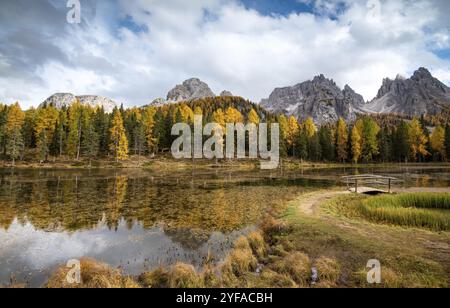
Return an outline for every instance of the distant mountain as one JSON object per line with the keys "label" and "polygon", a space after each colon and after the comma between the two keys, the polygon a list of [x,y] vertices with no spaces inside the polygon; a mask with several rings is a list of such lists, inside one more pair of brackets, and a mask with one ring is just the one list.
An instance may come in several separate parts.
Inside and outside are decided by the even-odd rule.
{"label": "distant mountain", "polygon": [[192,78],[185,81],[181,84],[176,86],[168,92],[166,99],[162,98],[158,98],[152,101],[148,106],[156,107],[160,107],[164,105],[169,104],[192,100],[212,97],[216,96],[206,83],[197,78]]}
{"label": "distant mountain", "polygon": [[309,81],[304,82],[291,87],[278,88],[273,91],[269,98],[261,101],[261,106],[273,112],[281,112],[287,115],[293,115],[301,119],[312,117],[317,124],[333,122],[341,117],[348,121],[354,120],[358,114],[382,113],[387,114],[393,113],[414,116],[426,114],[435,115],[445,111],[450,112],[450,88],[432,76],[426,68],[419,68],[411,78],[407,79],[398,75],[395,80],[385,78],[377,95],[371,102],[365,103],[363,97],[346,85],[342,91],[332,80],[320,75]]}
{"label": "distant mountain", "polygon": [[76,96],[72,94],[68,93],[56,93],[51,96],[44,101],[39,107],[48,106],[53,106],[56,108],[60,109],[64,107],[69,107],[78,100],[82,104],[89,105],[93,107],[103,107],[105,111],[109,113],[113,111],[114,108],[118,106],[118,104],[112,100],[105,97],[92,95]]}
{"label": "distant mountain", "polygon": [[154,100],[147,106],[156,107],[160,107],[168,103],[168,101],[163,98],[158,98]]}
{"label": "distant mountain", "polygon": [[229,91],[224,90],[224,91],[221,92],[220,96],[223,97],[231,97],[234,95]]}
{"label": "distant mountain", "polygon": [[320,124],[337,121],[341,117],[349,121],[356,119],[355,109],[364,104],[363,97],[357,93],[347,85],[342,91],[332,79],[328,79],[323,75],[318,75],[314,79],[296,85],[291,87],[278,88],[274,90],[268,99],[262,100],[261,106],[273,112],[281,112],[289,115],[293,115],[302,119],[309,117],[313,118],[315,122]]}
{"label": "distant mountain", "polygon": [[192,78],[185,81],[180,85],[177,85],[174,89],[170,90],[167,96],[167,101],[177,102],[189,100],[205,98],[210,97],[214,97],[216,96],[209,87],[208,85],[197,78]]}
{"label": "distant mountain", "polygon": [[393,113],[411,115],[420,115],[427,114],[434,115],[450,109],[450,88],[432,76],[430,72],[425,68],[420,68],[408,79],[404,78],[398,75],[396,79],[392,80],[388,78],[384,79],[381,87],[377,95],[370,103],[362,105],[359,111],[366,113]]}

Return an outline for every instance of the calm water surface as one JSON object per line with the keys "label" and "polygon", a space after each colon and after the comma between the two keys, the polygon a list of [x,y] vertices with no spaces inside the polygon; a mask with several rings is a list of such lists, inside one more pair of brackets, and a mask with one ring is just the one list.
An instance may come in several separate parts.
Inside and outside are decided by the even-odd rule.
{"label": "calm water surface", "polygon": [[139,170],[98,170],[94,171],[64,170],[0,170],[0,285],[12,282],[26,283],[30,286],[41,286],[55,267],[72,259],[91,257],[105,262],[114,267],[121,267],[127,274],[138,274],[161,265],[169,265],[179,261],[190,263],[200,268],[208,255],[214,255],[216,262],[223,258],[235,239],[253,229],[266,213],[294,198],[301,192],[336,185],[340,175],[359,173],[379,173],[397,176],[405,180],[404,186],[429,186],[448,187],[450,183],[450,168],[398,168],[343,169],[318,169],[290,172],[266,172],[260,171],[234,172],[221,170],[180,172],[168,174]]}

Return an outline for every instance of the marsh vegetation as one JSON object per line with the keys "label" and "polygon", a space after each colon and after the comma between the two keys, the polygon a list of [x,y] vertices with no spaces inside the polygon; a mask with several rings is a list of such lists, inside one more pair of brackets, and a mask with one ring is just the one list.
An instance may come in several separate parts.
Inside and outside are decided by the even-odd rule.
{"label": "marsh vegetation", "polygon": [[414,194],[403,194],[391,196],[380,196],[364,200],[359,204],[358,209],[361,214],[368,219],[377,222],[382,222],[405,226],[420,227],[428,228],[439,231],[450,231],[450,193],[445,194],[429,193],[416,193]]}

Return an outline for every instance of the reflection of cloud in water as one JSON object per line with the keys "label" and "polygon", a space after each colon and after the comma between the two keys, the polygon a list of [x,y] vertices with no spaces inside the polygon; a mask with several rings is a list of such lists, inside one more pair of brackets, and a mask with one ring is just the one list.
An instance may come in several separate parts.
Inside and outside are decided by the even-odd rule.
{"label": "reflection of cloud in water", "polygon": [[[7,283],[12,273],[19,277],[24,277],[29,273],[40,278],[35,279],[36,287],[45,282],[46,278],[42,272],[51,269],[60,264],[65,264],[68,260],[84,257],[91,257],[109,264],[114,267],[122,267],[126,273],[137,274],[160,265],[169,265],[179,261],[201,266],[209,252],[220,259],[231,246],[231,244],[243,231],[235,231],[228,235],[216,232],[206,236],[202,233],[203,242],[200,246],[196,240],[194,245],[189,243],[190,238],[185,238],[181,241],[176,235],[173,241],[172,236],[178,233],[173,228],[168,236],[161,226],[145,230],[140,224],[134,224],[130,230],[124,219],[120,223],[117,231],[110,231],[104,222],[93,230],[81,230],[73,233],[63,232],[58,233],[41,231],[36,229],[29,223],[22,225],[15,219],[8,231],[0,230],[0,242],[2,246],[0,253],[0,283]],[[187,230],[182,230],[178,234],[185,233]]]}

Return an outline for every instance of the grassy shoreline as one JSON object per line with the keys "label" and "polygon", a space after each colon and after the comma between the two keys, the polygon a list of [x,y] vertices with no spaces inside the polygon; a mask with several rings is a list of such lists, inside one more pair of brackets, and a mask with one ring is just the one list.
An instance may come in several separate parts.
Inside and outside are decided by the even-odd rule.
{"label": "grassy shoreline", "polygon": [[[14,166],[8,161],[0,161],[0,168],[4,169],[8,168],[23,169],[134,169],[138,168],[149,169],[157,169],[179,170],[197,168],[204,168],[215,169],[219,168],[244,169],[251,170],[260,168],[259,160],[222,160],[217,163],[213,160],[202,159],[190,160],[175,160],[169,155],[160,155],[154,158],[131,156],[130,159],[117,162],[112,158],[108,158],[90,161],[85,159],[77,160],[70,159],[66,157],[50,159],[49,161],[41,163],[37,161],[16,161]],[[450,167],[450,163],[436,163],[432,162],[424,163],[357,163],[359,164],[344,163],[308,162],[290,158],[281,160],[280,167],[286,170],[315,168],[319,169],[334,168],[349,168],[396,167],[433,168]]]}

